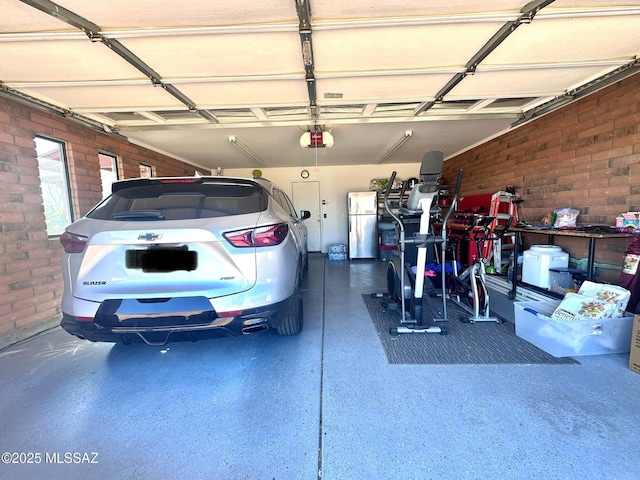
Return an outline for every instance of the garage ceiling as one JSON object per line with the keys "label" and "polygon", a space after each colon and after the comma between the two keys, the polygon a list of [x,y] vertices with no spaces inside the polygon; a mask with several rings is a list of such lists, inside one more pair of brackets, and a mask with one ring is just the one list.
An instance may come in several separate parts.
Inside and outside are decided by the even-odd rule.
{"label": "garage ceiling", "polygon": [[[640,0],[538,0],[524,5],[521,0],[492,0],[459,0],[444,2],[409,2],[397,0],[237,0],[225,3],[208,0],[102,0],[98,2],[82,0],[0,0],[0,93],[37,103],[62,115],[117,133],[135,142],[205,169],[418,162],[426,150],[440,149],[449,157],[640,70]],[[334,139],[333,148],[301,148],[300,137],[306,131],[328,131]]]}

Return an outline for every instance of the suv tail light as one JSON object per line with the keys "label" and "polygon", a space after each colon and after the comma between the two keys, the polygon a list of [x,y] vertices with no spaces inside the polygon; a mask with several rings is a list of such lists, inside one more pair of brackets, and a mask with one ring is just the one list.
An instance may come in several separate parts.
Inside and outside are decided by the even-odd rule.
{"label": "suv tail light", "polygon": [[65,253],[81,253],[84,249],[89,238],[82,236],[73,234],[66,231],[60,236],[60,242],[64,248]]}
{"label": "suv tail light", "polygon": [[225,233],[224,236],[231,244],[237,247],[250,247],[273,246],[278,245],[284,241],[288,233],[288,225],[284,223],[265,227],[258,227],[253,229],[249,229],[230,232]]}

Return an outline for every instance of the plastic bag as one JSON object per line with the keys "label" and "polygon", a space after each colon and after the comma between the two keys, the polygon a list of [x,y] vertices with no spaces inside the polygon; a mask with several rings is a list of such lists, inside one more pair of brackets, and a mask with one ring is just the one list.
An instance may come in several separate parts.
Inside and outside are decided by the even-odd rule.
{"label": "plastic bag", "polygon": [[577,222],[577,218],[581,210],[575,208],[567,207],[561,208],[556,208],[554,212],[554,220],[553,227],[559,229],[572,229],[576,228]]}
{"label": "plastic bag", "polygon": [[584,281],[579,289],[578,293],[585,296],[590,297],[615,305],[615,309],[611,317],[623,317],[631,295],[630,291],[620,286],[616,285],[602,284],[589,281]]}
{"label": "plastic bag", "polygon": [[616,309],[614,304],[592,297],[585,296],[578,293],[568,293],[550,317],[556,320],[565,321],[594,320],[604,318],[610,318]]}

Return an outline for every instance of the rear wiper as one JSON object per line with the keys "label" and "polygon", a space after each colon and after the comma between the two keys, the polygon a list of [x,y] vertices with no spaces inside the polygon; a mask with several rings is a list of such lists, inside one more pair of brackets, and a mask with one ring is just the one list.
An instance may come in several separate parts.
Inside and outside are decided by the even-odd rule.
{"label": "rear wiper", "polygon": [[119,220],[124,219],[146,220],[150,220],[165,219],[164,215],[158,210],[136,210],[134,211],[124,211],[113,214],[110,218]]}

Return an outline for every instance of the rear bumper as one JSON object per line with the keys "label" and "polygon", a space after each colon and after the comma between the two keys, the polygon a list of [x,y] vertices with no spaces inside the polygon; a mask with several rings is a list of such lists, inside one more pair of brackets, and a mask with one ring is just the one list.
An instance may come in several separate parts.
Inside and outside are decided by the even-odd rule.
{"label": "rear bumper", "polygon": [[[182,312],[165,311],[161,313],[141,310],[136,314],[123,315],[114,310],[114,302],[105,306],[106,302],[98,310],[96,317],[91,319],[73,316],[63,312],[61,327],[69,333],[83,339],[95,342],[138,343],[145,343],[149,345],[164,345],[168,343],[182,341],[195,341],[204,339],[255,333],[279,327],[286,315],[293,296],[283,301],[266,306],[238,312],[234,312],[233,316],[220,316],[213,310],[203,311],[195,315],[186,315]],[[143,310],[146,303],[140,303]]]}

